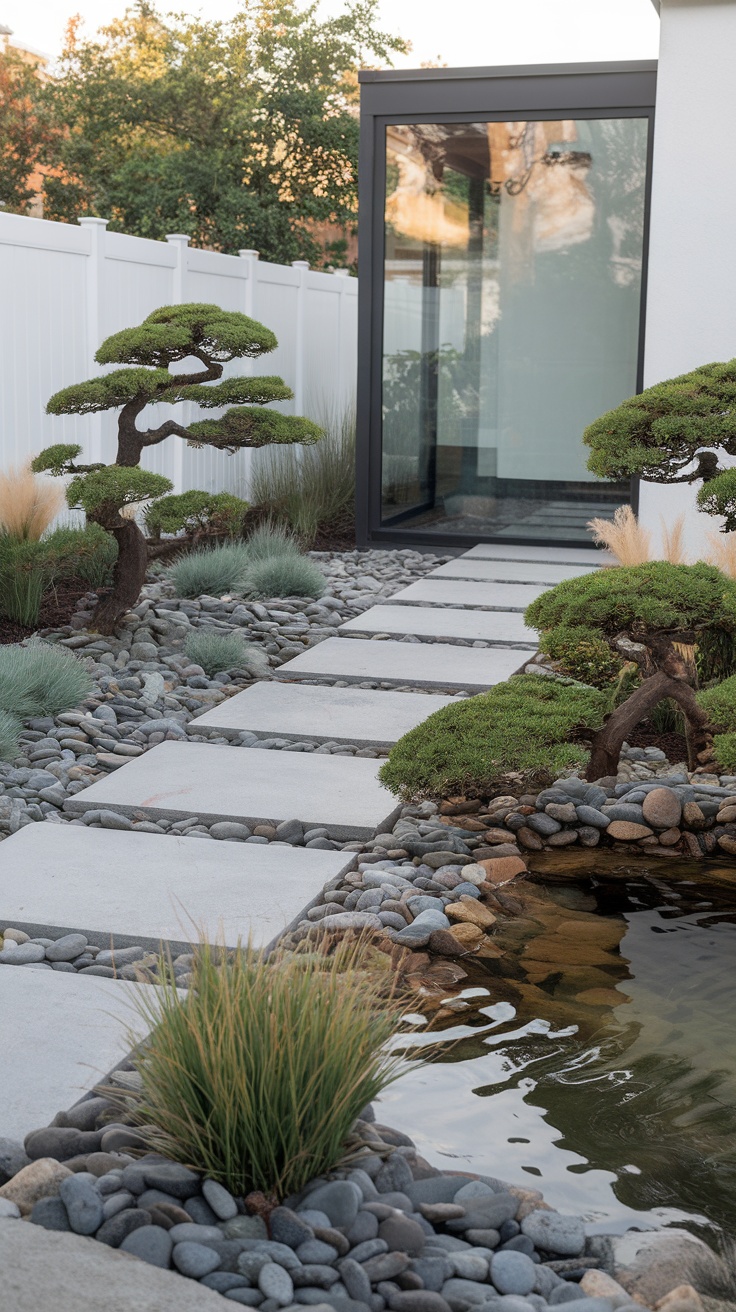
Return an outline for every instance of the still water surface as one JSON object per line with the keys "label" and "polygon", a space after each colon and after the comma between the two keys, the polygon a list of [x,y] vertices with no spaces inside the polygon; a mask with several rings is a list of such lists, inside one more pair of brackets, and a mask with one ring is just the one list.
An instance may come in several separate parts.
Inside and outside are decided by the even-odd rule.
{"label": "still water surface", "polygon": [[681,863],[645,867],[610,856],[607,869],[591,876],[577,853],[566,870],[561,857],[513,894],[522,901],[522,915],[498,928],[493,941],[504,953],[496,959],[472,961],[460,995],[467,1005],[457,1013],[440,1012],[432,1037],[419,1027],[408,1051],[418,1055],[431,1037],[436,1044],[430,1065],[414,1068],[382,1097],[380,1118],[412,1135],[424,1156],[438,1167],[477,1171],[541,1190],[552,1207],[581,1214],[604,1230],[640,1223],[719,1227],[733,1235],[736,1222],[736,872]]}

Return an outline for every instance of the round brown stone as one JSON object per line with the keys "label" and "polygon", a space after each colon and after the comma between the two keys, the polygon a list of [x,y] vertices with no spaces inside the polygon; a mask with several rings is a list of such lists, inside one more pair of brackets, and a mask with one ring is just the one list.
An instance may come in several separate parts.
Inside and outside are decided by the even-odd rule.
{"label": "round brown stone", "polygon": [[487,859],[476,862],[484,869],[487,882],[499,886],[512,880],[518,875],[526,873],[527,867],[523,859],[518,856],[507,856]]}
{"label": "round brown stone", "polygon": [[652,836],[652,830],[646,826],[632,821],[611,821],[606,831],[607,836],[614,840],[621,841],[637,841]]}
{"label": "round brown stone", "polygon": [[665,830],[673,828],[679,825],[682,813],[682,806],[679,798],[673,790],[664,787],[651,790],[646,796],[642,805],[644,819],[655,828]]}

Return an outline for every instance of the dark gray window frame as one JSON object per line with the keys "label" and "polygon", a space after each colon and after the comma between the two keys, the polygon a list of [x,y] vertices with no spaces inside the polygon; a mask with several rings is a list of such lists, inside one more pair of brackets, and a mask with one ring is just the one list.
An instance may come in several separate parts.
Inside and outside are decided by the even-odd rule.
{"label": "dark gray window frame", "polygon": [[[649,119],[637,384],[637,391],[642,388],[654,116],[657,63],[650,60],[625,63],[482,68],[361,71],[361,110],[359,173],[359,298],[356,475],[356,532],[358,546],[417,546],[461,548],[465,541],[456,535],[381,526],[381,437],[385,155],[385,127],[393,123],[472,121],[503,121],[507,119],[645,117]],[[632,503],[637,509],[639,484],[632,484]],[[576,545],[559,538],[547,545]],[[476,540],[490,542],[501,540],[489,534]],[[507,545],[526,540],[503,537]]]}

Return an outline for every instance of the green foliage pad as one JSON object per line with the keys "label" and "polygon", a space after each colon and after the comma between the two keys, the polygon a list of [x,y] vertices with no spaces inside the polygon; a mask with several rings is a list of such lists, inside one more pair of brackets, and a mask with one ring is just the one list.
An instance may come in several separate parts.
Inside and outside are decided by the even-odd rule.
{"label": "green foliage pad", "polygon": [[510,773],[519,773],[529,785],[545,782],[567,769],[578,769],[587,760],[587,751],[576,738],[581,725],[592,732],[600,727],[607,710],[606,694],[589,687],[536,676],[518,675],[489,691],[441,709],[399,740],[381,769],[380,779],[391,791],[408,801],[470,793],[488,797]]}

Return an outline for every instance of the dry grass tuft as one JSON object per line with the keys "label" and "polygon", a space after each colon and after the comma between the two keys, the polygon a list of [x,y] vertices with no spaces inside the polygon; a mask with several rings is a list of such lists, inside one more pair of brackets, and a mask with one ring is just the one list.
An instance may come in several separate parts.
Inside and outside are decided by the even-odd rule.
{"label": "dry grass tuft", "polygon": [[29,464],[19,468],[12,467],[0,474],[0,530],[11,537],[22,540],[39,540],[66,503],[64,486],[59,481],[34,474]]}
{"label": "dry grass tuft", "polygon": [[728,577],[736,579],[736,532],[727,533],[709,532],[708,537],[710,550],[708,556],[709,563],[713,563]]}
{"label": "dry grass tuft", "polygon": [[284,1197],[336,1165],[343,1157],[352,1126],[362,1109],[403,1072],[406,1060],[388,1046],[407,1009],[387,971],[376,971],[367,938],[341,943],[330,957],[311,944],[308,950],[271,956],[242,949],[227,955],[222,948],[205,942],[196,950],[192,983],[185,996],[178,994],[170,972],[162,963],[160,989],[142,994],[137,1005],[151,1032],[136,1061],[144,1086],[134,1114],[153,1150],[208,1174],[240,1196],[254,1189]]}
{"label": "dry grass tuft", "polygon": [[616,510],[612,521],[594,517],[586,526],[591,530],[596,543],[604,546],[614,554],[622,566],[634,566],[648,562],[651,557],[651,534],[639,524],[630,506],[621,506]]}
{"label": "dry grass tuft", "polygon": [[672,521],[671,525],[667,524],[661,516],[662,539],[663,547],[662,558],[672,564],[679,565],[688,563],[688,558],[684,546],[685,515],[681,514]]}

